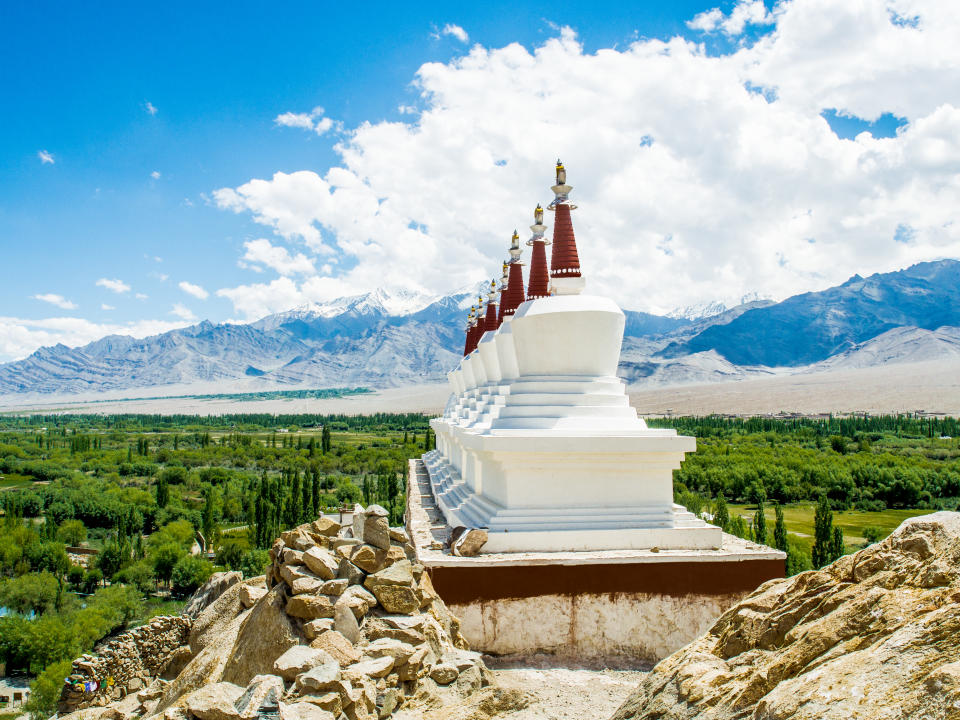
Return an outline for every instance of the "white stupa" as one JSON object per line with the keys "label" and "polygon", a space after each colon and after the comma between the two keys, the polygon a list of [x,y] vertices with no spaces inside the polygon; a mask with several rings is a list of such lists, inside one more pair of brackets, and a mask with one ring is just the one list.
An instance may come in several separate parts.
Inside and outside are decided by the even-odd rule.
{"label": "white stupa", "polygon": [[721,532],[673,502],[672,473],[695,447],[695,440],[668,429],[650,429],[630,405],[623,381],[616,376],[626,316],[610,298],[584,294],[572,221],[565,169],[558,160],[554,200],[549,209],[555,211],[551,271],[547,277],[543,211],[538,205],[529,242],[533,253],[526,301],[524,297],[518,234],[514,234],[501,286],[492,283],[486,306],[471,310],[463,361],[448,376],[453,390],[443,416],[430,421],[436,435],[436,449],[423,456],[436,501],[450,527],[487,528],[489,536],[483,552],[545,552],[632,549],[713,549],[721,546]]}

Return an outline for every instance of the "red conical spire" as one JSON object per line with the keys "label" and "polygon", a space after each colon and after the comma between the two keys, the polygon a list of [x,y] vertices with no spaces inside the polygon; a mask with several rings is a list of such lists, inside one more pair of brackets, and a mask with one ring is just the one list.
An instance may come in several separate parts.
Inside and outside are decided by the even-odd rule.
{"label": "red conical spire", "polygon": [[553,247],[551,263],[551,277],[577,277],[581,276],[579,259],[571,217],[571,206],[565,203],[556,206],[555,222],[553,236]]}
{"label": "red conical spire", "polygon": [[485,322],[482,296],[478,296],[478,304],[476,322],[471,351],[476,349],[486,329]]}
{"label": "red conical spire", "polygon": [[542,235],[547,227],[542,224],[543,208],[538,204],[535,210],[535,224],[530,227],[534,234],[526,244],[532,247],[531,264],[527,292],[527,301],[549,296],[549,276],[546,259],[545,248],[547,242]]}
{"label": "red conical spire", "polygon": [[498,303],[496,298],[497,294],[496,281],[492,280],[490,286],[484,323],[485,331],[495,331],[498,327]]}
{"label": "red conical spire", "polygon": [[475,308],[472,307],[467,321],[464,352],[464,357],[472,351],[472,344],[475,325],[474,326],[475,312]]}
{"label": "red conical spire", "polygon": [[497,326],[498,329],[502,324],[504,315],[504,306],[506,289],[508,284],[509,263],[503,262],[502,275],[500,287],[498,291],[499,295]]}
{"label": "red conical spire", "polygon": [[525,298],[522,265],[519,260],[522,252],[519,243],[519,236],[515,230],[511,240],[509,270],[506,290],[501,300],[503,318],[513,315]]}
{"label": "red conical spire", "polygon": [[[577,207],[569,202],[568,195],[573,188],[566,183],[566,171],[560,159],[556,165],[556,185],[551,188],[556,196],[548,208],[555,211],[555,218],[551,264],[551,289],[554,294],[578,294],[583,286],[583,280],[574,280],[582,277],[577,247],[570,212]],[[570,282],[565,282],[564,278],[570,278]]]}

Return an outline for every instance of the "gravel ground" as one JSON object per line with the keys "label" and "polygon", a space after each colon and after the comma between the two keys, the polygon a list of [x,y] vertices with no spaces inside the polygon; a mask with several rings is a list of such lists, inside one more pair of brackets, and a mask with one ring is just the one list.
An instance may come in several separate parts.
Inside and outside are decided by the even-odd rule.
{"label": "gravel ground", "polygon": [[493,670],[498,682],[503,688],[523,690],[533,696],[534,701],[526,708],[499,716],[513,720],[589,720],[609,718],[641,681],[646,672],[633,670],[597,670],[569,668],[505,668]]}

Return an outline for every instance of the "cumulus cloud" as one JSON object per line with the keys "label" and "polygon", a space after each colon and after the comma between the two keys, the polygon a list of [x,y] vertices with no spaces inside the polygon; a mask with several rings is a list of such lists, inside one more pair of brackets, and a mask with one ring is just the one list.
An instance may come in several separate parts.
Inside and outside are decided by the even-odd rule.
{"label": "cumulus cloud", "polygon": [[113,292],[120,294],[129,292],[131,288],[128,284],[118,279],[112,279],[102,278],[96,281],[96,286],[103,287]]}
{"label": "cumulus cloud", "polygon": [[56,306],[68,310],[76,309],[78,305],[59,294],[51,293],[33,295],[33,298]]}
{"label": "cumulus cloud", "polygon": [[441,32],[444,35],[453,37],[463,43],[467,43],[469,39],[468,33],[459,25],[447,23],[443,28]]}
{"label": "cumulus cloud", "polygon": [[281,275],[309,274],[316,272],[312,260],[302,253],[291,255],[287,248],[274,245],[267,239],[259,239],[251,241],[244,242],[246,251],[241,260],[250,263],[257,263],[271,268]]}
{"label": "cumulus cloud", "polygon": [[731,11],[729,15],[725,15],[719,8],[714,8],[696,15],[693,19],[687,22],[687,26],[694,30],[705,32],[712,32],[719,28],[726,34],[730,36],[736,36],[742,34],[748,24],[755,25],[768,25],[774,22],[773,16],[766,8],[763,0],[739,0]]}
{"label": "cumulus cloud", "polygon": [[150,177],[155,180],[159,179],[161,177],[161,173],[158,171],[153,171],[150,173]]}
{"label": "cumulus cloud", "polygon": [[102,302],[101,306],[101,310],[106,311],[111,311],[116,309],[115,306],[110,305]]}
{"label": "cumulus cloud", "polygon": [[191,310],[181,303],[175,303],[170,312],[185,321],[189,322],[193,322],[198,318]]}
{"label": "cumulus cloud", "polygon": [[[921,260],[960,256],[960,56],[960,17],[944,1],[904,0],[896,6],[917,22],[899,23],[884,0],[838,3],[825,0],[779,2],[772,17],[742,1],[712,26],[733,34],[741,23],[776,22],[759,40],[718,55],[685,38],[639,40],[625,48],[585,52],[569,28],[532,50],[515,43],[498,49],[477,46],[449,63],[425,63],[416,74],[421,108],[403,120],[360,124],[337,147],[342,161],[325,171],[280,172],[213,193],[218,207],[249,215],[288,242],[302,242],[331,266],[331,277],[317,276],[219,290],[243,314],[251,316],[312,299],[321,300],[383,286],[442,292],[497,275],[513,228],[531,223],[533,206],[551,201],[552,161],[559,155],[565,162],[578,206],[574,220],[588,290],[610,294],[625,307],[656,312],[707,300],[738,298],[750,292],[777,298],[842,282],[851,275],[892,270]],[[894,137],[839,138],[820,114],[826,109],[870,120],[887,111],[907,121]],[[912,228],[909,244],[894,240],[900,226]]]}
{"label": "cumulus cloud", "polygon": [[143,106],[145,111],[152,116],[156,115],[158,111],[156,107],[150,102],[146,101]]}
{"label": "cumulus cloud", "polygon": [[322,135],[329,131],[334,125],[334,121],[327,117],[323,117],[324,109],[318,106],[309,113],[300,113],[286,112],[279,115],[274,119],[275,124],[282,126],[311,130],[317,134]]}
{"label": "cumulus cloud", "polygon": [[41,164],[55,164],[55,160],[52,154],[45,150],[39,150],[36,155],[41,162]]}
{"label": "cumulus cloud", "polygon": [[209,292],[201,286],[185,281],[181,281],[178,285],[182,291],[196,298],[203,300],[209,298]]}
{"label": "cumulus cloud", "polygon": [[60,343],[69,346],[80,346],[110,334],[121,334],[140,338],[165,332],[190,324],[184,321],[146,320],[128,323],[96,323],[82,318],[68,317],[33,319],[0,316],[0,361],[22,359],[42,346],[51,346]]}

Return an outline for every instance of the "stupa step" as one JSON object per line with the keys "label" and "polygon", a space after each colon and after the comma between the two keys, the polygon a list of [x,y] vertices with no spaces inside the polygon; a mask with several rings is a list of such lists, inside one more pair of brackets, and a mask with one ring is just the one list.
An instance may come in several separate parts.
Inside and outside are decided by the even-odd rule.
{"label": "stupa step", "polygon": [[559,417],[569,418],[576,417],[637,418],[635,409],[626,404],[621,406],[601,405],[506,405],[500,413],[500,418],[525,417]]}
{"label": "stupa step", "polygon": [[505,403],[505,407],[531,405],[554,406],[562,406],[566,407],[586,405],[607,406],[629,406],[629,399],[622,394],[578,393],[517,393],[509,396]]}

